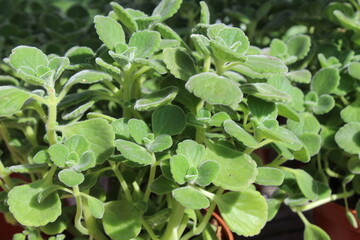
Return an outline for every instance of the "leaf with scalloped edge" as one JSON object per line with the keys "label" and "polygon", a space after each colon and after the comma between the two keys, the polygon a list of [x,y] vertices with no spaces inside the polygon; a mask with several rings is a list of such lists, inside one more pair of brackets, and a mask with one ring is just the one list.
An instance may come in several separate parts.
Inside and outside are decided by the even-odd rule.
{"label": "leaf with scalloped edge", "polygon": [[47,187],[44,183],[44,181],[36,181],[29,184],[14,187],[8,194],[8,203],[10,211],[19,223],[26,226],[30,226],[34,227],[43,226],[51,222],[54,222],[61,214],[61,202],[59,197],[57,193],[53,193],[45,199],[47,200],[40,203],[38,201],[38,195]]}
{"label": "leaf with scalloped edge", "polygon": [[344,126],[339,129],[335,136],[335,140],[338,145],[347,152],[353,154],[360,154],[360,122],[351,122],[344,125]]}
{"label": "leaf with scalloped edge", "polygon": [[13,115],[19,111],[27,100],[30,99],[32,94],[29,92],[16,87],[10,86],[0,86],[0,116],[9,116]]}
{"label": "leaf with scalloped edge", "polygon": [[269,84],[265,83],[247,83],[241,85],[240,88],[244,93],[257,97],[266,101],[275,102],[290,102],[292,99],[290,95],[286,93],[275,88]]}
{"label": "leaf with scalloped edge", "polygon": [[171,73],[173,75],[177,78],[187,81],[188,79],[197,73],[195,63],[191,56],[189,55],[185,49],[181,48],[168,48],[163,51],[163,60],[167,67]]}
{"label": "leaf with scalloped edge", "polygon": [[98,15],[94,17],[95,28],[97,33],[100,39],[110,50],[114,50],[116,46],[117,43],[121,42],[125,43],[125,34],[121,25],[113,19],[110,17],[102,16]]}
{"label": "leaf with scalloped edge", "polygon": [[182,0],[162,0],[153,11],[152,16],[160,16],[159,22],[162,22],[167,19],[171,17],[177,12],[180,7],[182,3]]}

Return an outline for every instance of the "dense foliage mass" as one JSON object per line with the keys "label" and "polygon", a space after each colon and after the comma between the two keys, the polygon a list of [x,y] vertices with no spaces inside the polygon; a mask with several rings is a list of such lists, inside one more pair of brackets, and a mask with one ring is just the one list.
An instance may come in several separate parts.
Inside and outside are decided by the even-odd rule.
{"label": "dense foliage mass", "polygon": [[[266,223],[274,218],[283,202],[299,215],[305,225],[304,240],[331,239],[322,229],[310,223],[302,212],[341,198],[349,221],[356,228],[359,222],[349,209],[360,208],[360,85],[360,3],[355,1],[344,2],[330,1],[212,1],[202,2],[174,0],[163,0],[156,5],[149,1],[124,2],[123,4],[84,0],[76,4],[70,1],[18,1],[1,1],[4,20],[0,27],[1,52],[6,55],[1,63],[0,90],[0,134],[2,154],[0,164],[0,209],[9,221],[24,226],[24,232],[15,235],[13,239],[43,239],[45,233],[52,240],[64,239],[65,235],[78,239],[148,239],[157,240],[217,239],[216,231],[209,222],[216,207],[232,231],[238,235],[251,236],[259,234]],[[267,149],[276,156],[266,162],[255,153],[259,149]],[[272,196],[264,196],[256,186],[278,186]]]}

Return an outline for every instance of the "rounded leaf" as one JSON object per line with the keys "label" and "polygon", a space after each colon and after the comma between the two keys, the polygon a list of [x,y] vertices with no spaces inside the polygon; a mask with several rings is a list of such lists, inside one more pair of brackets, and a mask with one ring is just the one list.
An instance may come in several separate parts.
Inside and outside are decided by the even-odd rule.
{"label": "rounded leaf", "polygon": [[178,188],[172,191],[173,197],[182,205],[187,208],[192,209],[203,209],[209,207],[210,203],[209,199],[201,193],[201,192],[190,186],[186,186],[188,187]]}
{"label": "rounded leaf", "polygon": [[155,135],[167,134],[168,135],[175,135],[179,134],[184,130],[186,123],[185,115],[183,111],[180,107],[173,105],[167,105],[159,108],[154,111],[152,115],[152,128]]}
{"label": "rounded leaf", "polygon": [[347,152],[353,154],[360,154],[360,122],[352,122],[345,125],[339,129],[335,136],[335,140],[338,145]]}

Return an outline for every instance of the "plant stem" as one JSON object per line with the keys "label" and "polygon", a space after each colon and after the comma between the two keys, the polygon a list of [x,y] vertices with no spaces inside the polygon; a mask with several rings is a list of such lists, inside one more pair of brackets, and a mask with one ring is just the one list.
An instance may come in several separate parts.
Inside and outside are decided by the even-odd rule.
{"label": "plant stem", "polygon": [[150,167],[150,171],[147,185],[146,189],[143,199],[146,203],[149,199],[151,190],[150,191],[150,187],[155,178],[156,171],[156,167],[157,167],[155,163],[153,163]]}
{"label": "plant stem", "polygon": [[123,177],[123,176],[118,168],[117,164],[111,161],[109,161],[110,164],[113,171],[118,179],[123,190],[125,195],[126,200],[130,203],[133,202],[133,198],[132,197],[128,186],[127,183]]}
{"label": "plant stem", "polygon": [[211,57],[208,55],[206,55],[204,59],[203,68],[203,72],[209,72],[211,64]]}
{"label": "plant stem", "polygon": [[215,61],[216,73],[217,75],[222,76],[225,70],[226,70],[225,67],[225,62],[224,62],[220,60],[215,59],[214,63]]}
{"label": "plant stem", "polygon": [[297,213],[303,222],[305,226],[306,225],[311,224],[309,222],[306,218],[301,211],[297,211]]}
{"label": "plant stem", "polygon": [[58,167],[54,164],[53,164],[47,174],[44,178],[44,186],[48,186],[52,184],[52,180],[57,168]]}
{"label": "plant stem", "polygon": [[47,132],[48,136],[48,140],[50,145],[57,143],[56,127],[57,115],[57,99],[55,95],[55,89],[53,88],[49,88],[47,91],[49,96],[48,111],[48,121],[46,127]]}
{"label": "plant stem", "polygon": [[272,162],[264,166],[269,167],[278,167],[289,159],[283,157],[282,158],[280,154],[279,156],[275,158]]}
{"label": "plant stem", "polygon": [[10,191],[14,186],[14,185],[11,178],[10,179],[9,174],[5,169],[5,168],[2,162],[0,160],[0,177],[5,183],[5,187],[4,185],[3,190],[5,190],[6,192],[6,190]]}
{"label": "plant stem", "polygon": [[151,228],[148,224],[143,218],[142,220],[142,225],[147,232],[151,238],[153,240],[158,240],[158,238]]}
{"label": "plant stem", "polygon": [[269,139],[267,139],[259,143],[256,147],[252,148],[249,148],[245,149],[244,153],[249,154],[250,154],[256,149],[258,149],[268,144],[273,142],[273,140]]}
{"label": "plant stem", "polygon": [[336,200],[350,197],[354,195],[355,194],[354,191],[348,191],[350,192],[346,192],[338,194],[334,194],[326,198],[312,202],[308,204],[302,206],[296,207],[292,207],[292,210],[297,212],[298,211],[307,211],[315,208],[325,204]]}
{"label": "plant stem", "polygon": [[175,200],[173,202],[173,208],[172,213],[170,217],[170,219],[168,223],[165,231],[163,235],[160,239],[161,240],[179,240],[178,231],[178,229],[180,225],[184,215],[184,212],[185,208]]}
{"label": "plant stem", "polygon": [[83,211],[83,205],[81,197],[81,194],[78,186],[74,186],[73,189],[73,193],[75,197],[76,203],[76,213],[74,221],[75,222],[75,226],[81,233],[85,235],[89,235],[89,233],[88,229],[83,226],[81,222],[82,215]]}

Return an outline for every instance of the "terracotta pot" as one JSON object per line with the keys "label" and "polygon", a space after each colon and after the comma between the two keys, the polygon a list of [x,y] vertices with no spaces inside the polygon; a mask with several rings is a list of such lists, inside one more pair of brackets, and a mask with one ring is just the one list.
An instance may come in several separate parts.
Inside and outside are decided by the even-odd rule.
{"label": "terracotta pot", "polygon": [[214,223],[217,227],[216,235],[217,235],[219,240],[234,240],[233,234],[232,232],[227,225],[220,215],[215,212],[212,213]]}
{"label": "terracotta pot", "polygon": [[[360,226],[356,229],[351,226],[346,217],[345,212],[345,208],[342,206],[332,202],[321,206],[313,210],[314,218],[314,223],[320,227],[327,232],[332,240],[360,240]],[[356,210],[351,210],[354,215],[356,218]],[[360,225],[359,219],[358,221],[359,225]]]}

